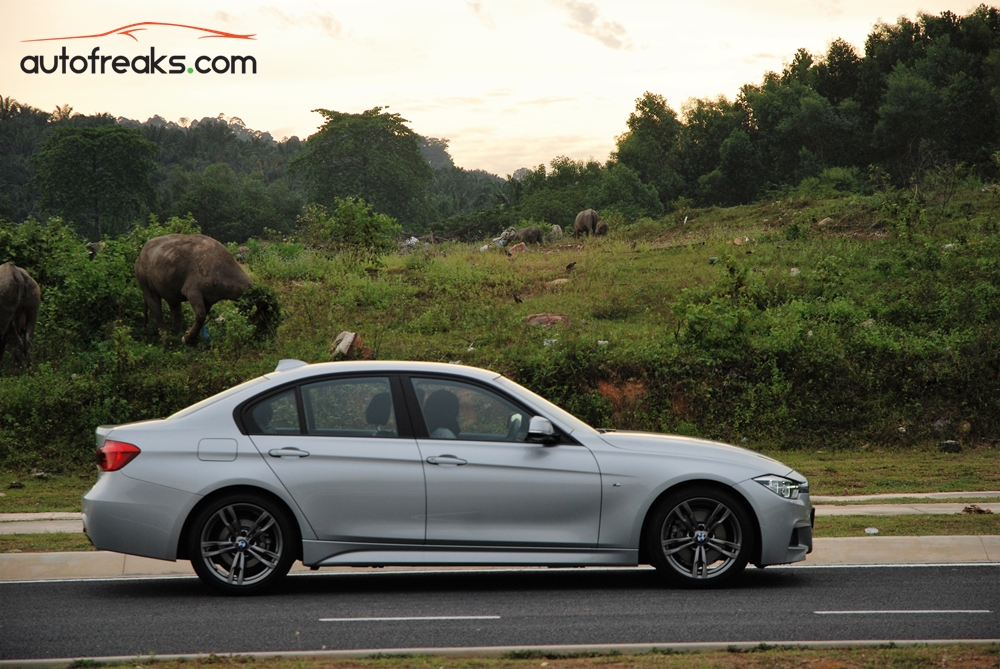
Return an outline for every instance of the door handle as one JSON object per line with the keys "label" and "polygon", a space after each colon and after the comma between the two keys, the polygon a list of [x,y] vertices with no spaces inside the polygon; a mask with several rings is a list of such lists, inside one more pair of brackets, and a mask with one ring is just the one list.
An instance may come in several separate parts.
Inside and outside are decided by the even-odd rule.
{"label": "door handle", "polygon": [[467,464],[467,460],[461,459],[456,456],[445,454],[447,455],[431,456],[426,459],[428,463],[436,465],[455,466],[461,466]]}
{"label": "door handle", "polygon": [[293,447],[286,447],[278,449],[273,449],[268,452],[269,456],[274,457],[296,457],[300,458],[310,456],[309,452]]}

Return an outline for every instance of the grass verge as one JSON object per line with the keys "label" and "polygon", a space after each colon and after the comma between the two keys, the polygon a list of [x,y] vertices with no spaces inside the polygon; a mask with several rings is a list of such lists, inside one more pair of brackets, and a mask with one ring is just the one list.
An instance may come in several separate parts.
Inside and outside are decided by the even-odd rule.
{"label": "grass verge", "polygon": [[781,461],[804,475],[809,480],[812,495],[852,495],[894,493],[1000,490],[1000,449],[986,445],[963,449],[962,453],[943,453],[932,443],[913,448],[903,449],[801,450],[764,450],[765,454]]}
{"label": "grass verge", "polygon": [[[0,513],[81,512],[81,496],[93,486],[97,479],[97,469],[91,466],[82,471],[69,474],[50,474],[45,478],[38,478],[25,472],[0,471],[0,491],[4,496],[0,498]],[[24,487],[9,487],[16,481]]]}
{"label": "grass verge", "polygon": [[[761,646],[752,649],[709,652],[658,652],[636,655],[559,656],[533,652],[515,653],[507,657],[452,658],[414,655],[391,655],[364,659],[334,660],[323,658],[296,658],[292,659],[214,656],[190,660],[155,662],[164,669],[192,669],[228,667],[246,669],[534,669],[539,667],[549,669],[703,669],[709,667],[727,669],[816,668],[857,669],[879,667],[898,669],[913,669],[929,667],[984,668],[1000,666],[1000,645],[913,646],[903,647],[888,646],[835,649],[807,649],[792,647]],[[74,666],[80,669],[101,666],[87,661]]]}
{"label": "grass verge", "polygon": [[851,516],[817,517],[814,532],[814,537],[843,537],[866,536],[866,528],[873,527],[878,529],[879,536],[903,536],[1000,535],[1000,514],[980,515],[931,515],[924,514],[900,516]]}
{"label": "grass verge", "polygon": [[14,534],[0,535],[0,553],[68,552],[73,551],[91,551],[95,550],[84,533],[51,533],[49,534]]}
{"label": "grass verge", "polygon": [[[838,495],[896,493],[934,492],[1000,490],[1000,448],[987,445],[968,447],[958,454],[941,453],[933,444],[901,450],[886,449],[820,450],[786,450],[764,449],[764,454],[777,459],[808,477],[813,495]],[[96,482],[97,470],[89,466],[80,471],[37,478],[27,472],[0,470],[0,513],[32,512],[80,511],[80,498]],[[23,488],[9,489],[14,480],[23,484]],[[984,498],[963,500],[953,501],[984,502]],[[900,499],[900,503],[919,500]]]}
{"label": "grass verge", "polygon": [[[862,516],[817,517],[814,537],[845,537],[866,536],[865,529],[869,527],[878,527],[880,536],[1000,535],[1000,514],[984,515],[955,515]],[[0,553],[28,552],[88,551],[93,549],[84,534],[22,534],[0,535]]]}

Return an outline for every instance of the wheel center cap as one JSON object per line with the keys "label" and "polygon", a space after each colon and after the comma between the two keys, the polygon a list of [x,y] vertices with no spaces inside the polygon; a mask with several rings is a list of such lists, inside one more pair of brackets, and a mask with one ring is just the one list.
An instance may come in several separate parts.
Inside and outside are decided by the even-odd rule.
{"label": "wheel center cap", "polygon": [[702,544],[706,542],[708,538],[708,533],[702,530],[698,530],[700,531],[695,532],[694,538],[697,543]]}
{"label": "wheel center cap", "polygon": [[245,550],[247,546],[247,542],[246,539],[241,537],[241,538],[237,540],[236,545],[239,550]]}

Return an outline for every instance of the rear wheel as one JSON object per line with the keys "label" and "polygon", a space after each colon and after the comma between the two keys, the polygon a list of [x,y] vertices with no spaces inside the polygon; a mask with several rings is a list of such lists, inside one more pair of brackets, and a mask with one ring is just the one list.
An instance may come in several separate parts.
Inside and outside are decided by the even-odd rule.
{"label": "rear wheel", "polygon": [[291,519],[281,507],[265,497],[251,493],[240,493],[220,498],[202,509],[192,523],[188,541],[188,553],[195,571],[204,583],[221,592],[231,595],[257,594],[273,586],[287,574],[296,557],[296,536]]}
{"label": "rear wheel", "polygon": [[733,495],[721,489],[709,488],[688,488],[671,494],[662,500],[654,511],[647,528],[646,540],[651,562],[670,583],[684,587],[718,587],[729,583],[744,571],[753,549],[754,533],[750,517],[743,502]]}

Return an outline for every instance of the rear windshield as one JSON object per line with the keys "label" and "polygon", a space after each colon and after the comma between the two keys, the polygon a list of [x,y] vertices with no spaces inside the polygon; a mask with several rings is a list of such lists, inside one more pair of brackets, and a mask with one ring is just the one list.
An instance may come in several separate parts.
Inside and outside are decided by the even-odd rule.
{"label": "rear windshield", "polygon": [[183,418],[215,403],[237,394],[260,383],[267,381],[266,377],[256,377],[203,400],[169,416],[170,419],[179,418]]}

